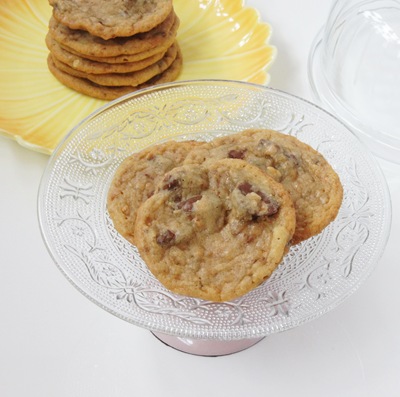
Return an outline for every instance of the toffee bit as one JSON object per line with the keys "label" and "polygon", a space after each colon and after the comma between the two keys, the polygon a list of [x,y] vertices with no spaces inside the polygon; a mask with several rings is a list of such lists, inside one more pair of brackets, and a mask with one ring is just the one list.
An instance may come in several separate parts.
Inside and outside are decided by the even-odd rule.
{"label": "toffee bit", "polygon": [[167,246],[174,242],[175,238],[175,233],[170,230],[166,230],[166,231],[162,233],[157,236],[156,241],[160,246]]}
{"label": "toffee bit", "polygon": [[269,140],[263,138],[259,140],[258,145],[261,146],[269,146],[272,142]]}
{"label": "toffee bit", "polygon": [[272,155],[276,154],[279,150],[279,145],[269,140],[265,139],[260,139],[258,143],[258,147],[264,149],[266,155]]}
{"label": "toffee bit", "polygon": [[245,155],[246,149],[236,149],[238,150],[233,149],[228,152],[228,156],[229,158],[240,159],[244,159]]}
{"label": "toffee bit", "polygon": [[200,195],[196,195],[184,201],[182,201],[178,204],[178,208],[183,210],[184,211],[188,212],[192,211],[193,207],[193,204],[201,199],[203,197]]}
{"label": "toffee bit", "polygon": [[289,159],[287,160],[291,160],[296,166],[299,165],[299,160],[297,156],[295,154],[291,153],[285,153],[285,156]]}

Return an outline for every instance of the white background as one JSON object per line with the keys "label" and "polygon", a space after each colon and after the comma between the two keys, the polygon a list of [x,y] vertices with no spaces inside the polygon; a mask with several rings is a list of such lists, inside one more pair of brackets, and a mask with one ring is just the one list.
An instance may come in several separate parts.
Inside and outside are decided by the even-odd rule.
{"label": "white background", "polygon": [[[0,139],[0,396],[8,397],[23,396],[92,397],[111,396],[226,396],[233,397],[253,395],[277,396],[372,397],[379,396],[392,397],[400,395],[400,262],[399,258],[400,216],[400,167],[381,162],[390,187],[393,204],[393,219],[392,230],[385,254],[373,274],[361,288],[338,308],[318,319],[301,327],[269,337],[250,349],[231,356],[208,358],[184,354],[167,347],[155,339],[150,332],[127,323],[107,313],[85,298],[71,286],[53,263],[42,241],[36,216],[37,189],[49,156],[30,151],[5,138]],[[273,30],[271,41],[278,49],[278,57],[271,70],[271,86],[312,100],[307,74],[307,59],[312,41],[327,17],[331,1],[315,0],[249,0],[246,4],[259,10],[263,21],[271,23]]]}

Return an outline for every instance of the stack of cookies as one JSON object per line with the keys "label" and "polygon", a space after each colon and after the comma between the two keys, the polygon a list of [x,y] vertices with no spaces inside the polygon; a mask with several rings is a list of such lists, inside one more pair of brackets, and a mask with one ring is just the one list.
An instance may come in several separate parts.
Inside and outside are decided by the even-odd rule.
{"label": "stack of cookies", "polygon": [[175,80],[179,74],[182,66],[182,56],[176,38],[179,20],[173,9],[172,0],[153,0],[149,1],[137,0],[48,0],[53,9],[45,42],[50,52],[48,59],[48,66],[53,75],[65,85],[81,93],[97,98],[109,100],[145,87]]}
{"label": "stack of cookies", "polygon": [[270,276],[290,247],[318,234],[335,219],[342,202],[343,190],[339,177],[321,154],[296,138],[275,131],[262,129],[245,131],[217,138],[209,142],[189,141],[168,141],[133,154],[120,165],[110,186],[107,203],[107,208],[116,229],[122,236],[135,245],[150,270],[159,281],[170,290],[179,294],[214,301],[224,301],[237,298],[257,287]]}

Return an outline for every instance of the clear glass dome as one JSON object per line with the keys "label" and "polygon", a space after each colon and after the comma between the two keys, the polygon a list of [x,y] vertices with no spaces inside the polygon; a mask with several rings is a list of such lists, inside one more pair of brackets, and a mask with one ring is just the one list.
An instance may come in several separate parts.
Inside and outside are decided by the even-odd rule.
{"label": "clear glass dome", "polygon": [[396,0],[338,0],[334,3],[325,25],[316,39],[311,51],[309,61],[309,76],[315,96],[322,105],[346,122],[369,146],[373,153],[387,160],[400,163],[400,118],[399,114],[400,104],[400,2]]}

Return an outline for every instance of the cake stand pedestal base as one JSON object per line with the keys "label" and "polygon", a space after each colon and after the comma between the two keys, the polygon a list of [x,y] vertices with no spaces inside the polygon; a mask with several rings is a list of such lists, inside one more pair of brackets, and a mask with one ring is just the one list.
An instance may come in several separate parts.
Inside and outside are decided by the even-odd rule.
{"label": "cake stand pedestal base", "polygon": [[183,337],[179,337],[157,332],[152,332],[155,337],[168,346],[183,352],[195,355],[213,357],[227,355],[239,352],[248,348],[254,345],[263,339],[265,337],[238,340],[225,341],[221,340],[213,340],[195,339]]}

